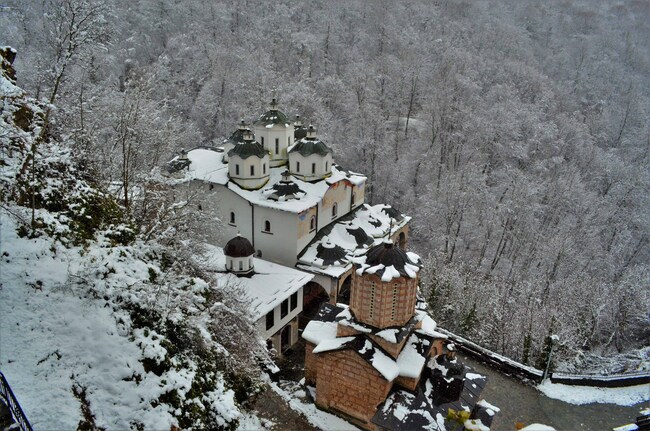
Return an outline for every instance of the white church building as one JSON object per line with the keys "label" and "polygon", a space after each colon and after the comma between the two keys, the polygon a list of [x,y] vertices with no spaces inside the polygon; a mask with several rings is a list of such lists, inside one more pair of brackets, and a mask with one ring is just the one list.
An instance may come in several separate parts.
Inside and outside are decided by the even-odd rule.
{"label": "white church building", "polygon": [[[221,146],[195,148],[181,154],[165,166],[165,173],[176,187],[189,187],[200,192],[196,210],[213,210],[226,227],[219,237],[211,238],[211,243],[224,247],[227,241],[239,236],[250,242],[251,260],[265,261],[310,274],[299,289],[300,311],[315,311],[322,301],[349,303],[349,289],[352,271],[351,259],[365,254],[374,244],[389,238],[405,249],[408,236],[408,218],[387,205],[365,205],[365,189],[367,178],[361,174],[343,170],[335,164],[331,149],[319,138],[314,127],[304,127],[298,119],[290,121],[273,99],[268,110],[249,126],[243,121]],[[245,273],[246,260],[239,258],[231,262],[235,267],[223,269],[245,277],[251,277],[255,270]],[[284,327],[272,326],[279,331],[268,336],[280,352],[286,347],[281,338]],[[297,339],[297,334],[289,334],[289,345]],[[297,330],[297,314],[290,324]],[[278,298],[280,305],[287,298]]]}

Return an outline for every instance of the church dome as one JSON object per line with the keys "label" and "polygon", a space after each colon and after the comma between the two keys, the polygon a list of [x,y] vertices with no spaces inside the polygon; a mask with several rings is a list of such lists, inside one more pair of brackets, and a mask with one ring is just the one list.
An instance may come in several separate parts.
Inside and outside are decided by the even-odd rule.
{"label": "church dome", "polygon": [[255,156],[259,158],[264,158],[267,154],[263,146],[259,143],[253,140],[252,134],[248,129],[244,133],[244,141],[233,146],[233,148],[228,151],[228,157],[238,156],[242,159],[247,159],[248,157]]}
{"label": "church dome", "polygon": [[224,254],[229,257],[236,257],[236,258],[252,256],[256,252],[249,240],[244,237],[237,235],[237,236],[228,241],[228,242],[224,248]]}
{"label": "church dome", "polygon": [[347,263],[346,252],[341,246],[334,244],[330,242],[329,238],[325,237],[321,243],[317,247],[317,257],[323,261],[323,265],[342,265]]}
{"label": "church dome", "polygon": [[271,104],[271,109],[260,116],[254,123],[255,126],[273,127],[275,124],[287,126],[291,123],[287,116],[281,111],[277,109],[277,100],[273,97]]}
{"label": "church dome", "polygon": [[277,201],[298,200],[305,196],[306,194],[296,183],[291,180],[289,171],[284,171],[282,174],[282,180],[270,187],[264,190],[264,193],[269,200]]}
{"label": "church dome", "polygon": [[381,277],[385,269],[392,266],[399,274],[402,277],[415,278],[415,275],[419,269],[419,266],[409,258],[407,254],[401,248],[396,246],[391,241],[386,241],[370,249],[367,254],[364,269],[366,272],[370,272],[370,268],[378,268],[373,273]]}
{"label": "church dome", "polygon": [[245,141],[245,134],[249,129],[247,125],[243,119],[239,123],[237,129],[230,136],[222,142],[222,146],[224,151],[224,156],[223,161],[228,163],[228,156],[231,149],[236,146]]}
{"label": "church dome", "polygon": [[296,115],[296,119],[294,123],[294,141],[298,141],[306,137],[307,135],[307,128],[303,125],[299,115]]}
{"label": "church dome", "polygon": [[332,157],[332,152],[323,141],[316,138],[316,129],[310,125],[305,136],[288,149],[289,168],[292,175],[296,176],[304,181],[319,181],[330,175],[333,162]]}
{"label": "church dome", "polygon": [[332,152],[323,141],[316,138],[316,129],[310,125],[305,137],[299,140],[291,149],[288,153],[298,153],[304,157],[307,157],[313,154],[316,154],[321,156],[325,156],[332,153]]}

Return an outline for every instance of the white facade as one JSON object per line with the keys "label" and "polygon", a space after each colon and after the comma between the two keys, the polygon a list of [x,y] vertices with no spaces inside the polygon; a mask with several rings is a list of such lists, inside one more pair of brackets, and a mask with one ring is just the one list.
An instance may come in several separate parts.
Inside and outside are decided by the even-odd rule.
{"label": "white facade", "polygon": [[237,273],[247,273],[254,270],[253,256],[242,257],[238,257],[226,256],[226,269],[232,272]]}
{"label": "white facade", "polygon": [[268,125],[256,124],[253,129],[257,142],[261,143],[270,155],[270,163],[271,167],[277,167],[286,163],[287,159],[287,148],[293,144],[293,136],[294,128],[292,124],[273,124],[270,128]]}
{"label": "white facade", "polygon": [[265,185],[268,181],[270,168],[268,154],[261,158],[254,156],[250,156],[244,159],[235,154],[231,156],[228,163],[229,167],[229,177],[241,187],[247,189],[258,189]]}
{"label": "white facade", "polygon": [[333,162],[332,155],[329,153],[324,156],[315,153],[305,157],[298,152],[291,152],[289,155],[289,167],[291,174],[305,181],[313,181],[322,179],[330,175]]}

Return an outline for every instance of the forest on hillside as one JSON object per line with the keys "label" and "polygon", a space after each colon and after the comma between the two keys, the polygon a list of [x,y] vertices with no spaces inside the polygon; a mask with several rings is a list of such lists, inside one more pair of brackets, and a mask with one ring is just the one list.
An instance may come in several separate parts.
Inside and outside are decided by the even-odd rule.
{"label": "forest on hillside", "polygon": [[462,0],[338,1],[89,0],[10,1],[0,8],[2,44],[15,47],[18,84],[39,99],[58,108],[49,111],[50,133],[73,143],[75,159],[87,179],[107,189],[120,183],[122,203],[137,221],[151,220],[152,206],[140,200],[153,171],[182,148],[216,144],[232,132],[241,117],[251,122],[276,93],[283,112],[319,127],[319,134],[333,148],[335,160],[344,168],[368,175],[367,201],[388,203],[413,217],[410,247],[426,258],[421,287],[439,324],[524,363],[543,363],[549,334],[559,335],[558,358],[566,371],[623,372],[650,366],[650,56],[650,3],[644,0],[614,1],[466,1]]}

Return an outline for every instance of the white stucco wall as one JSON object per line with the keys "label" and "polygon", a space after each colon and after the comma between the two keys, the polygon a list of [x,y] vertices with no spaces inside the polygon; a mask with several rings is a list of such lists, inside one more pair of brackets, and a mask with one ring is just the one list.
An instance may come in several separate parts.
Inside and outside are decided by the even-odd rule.
{"label": "white stucco wall", "polygon": [[[260,158],[253,156],[243,159],[236,155],[231,157],[228,164],[229,177],[243,188],[250,189],[258,189],[268,182],[270,171],[269,157],[267,156]],[[251,176],[251,167],[254,167],[254,174]],[[239,174],[237,174],[237,166],[239,166]],[[264,173],[264,166],[266,166],[266,173]]]}
{"label": "white stucco wall", "polygon": [[[263,126],[254,125],[254,130],[256,141],[262,143],[262,138],[264,138],[263,147],[270,152],[270,156],[271,166],[278,166],[286,162],[287,158],[287,147],[293,144],[293,137],[294,127],[289,123],[288,128],[283,124],[281,125],[277,124],[270,128]],[[275,142],[276,138],[278,139],[279,153],[275,153]]]}
{"label": "white stucco wall", "polygon": [[274,314],[274,323],[273,327],[267,330],[266,327],[266,316],[261,317],[256,323],[257,327],[263,335],[266,340],[275,334],[285,326],[289,322],[297,316],[303,310],[303,286],[298,290],[297,307],[293,310],[291,310],[290,296],[286,298],[289,302],[288,306],[289,312],[284,318],[281,318],[281,304],[274,308],[273,312]]}
{"label": "white stucco wall", "polygon": [[[331,154],[323,156],[316,154],[312,154],[306,157],[302,156],[299,152],[289,153],[289,167],[292,174],[306,181],[311,181],[323,178],[331,173],[332,164],[333,162]],[[315,173],[312,173],[312,165],[315,164]],[[300,169],[297,168],[297,162],[300,162]]]}
{"label": "white stucco wall", "polygon": [[[254,216],[255,232],[255,240],[254,247],[262,251],[262,258],[277,263],[292,267],[295,265],[298,251],[297,244],[297,214],[261,207],[256,207]],[[265,221],[269,220],[271,227],[270,233],[265,231]]]}

